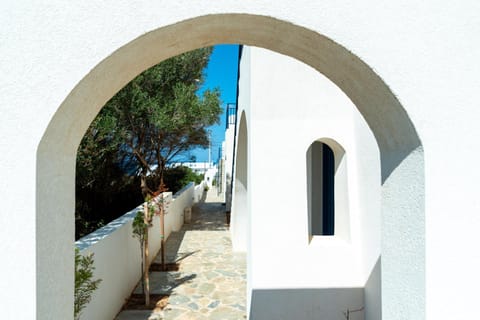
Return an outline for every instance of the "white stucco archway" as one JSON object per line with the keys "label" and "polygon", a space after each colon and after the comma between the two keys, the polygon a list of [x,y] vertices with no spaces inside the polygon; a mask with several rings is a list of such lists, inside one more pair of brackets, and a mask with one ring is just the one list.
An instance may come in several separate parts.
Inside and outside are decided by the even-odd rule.
{"label": "white stucco archway", "polygon": [[[74,174],[76,150],[84,132],[106,101],[141,71],[171,56],[200,47],[221,43],[240,43],[267,48],[293,57],[313,67],[326,76],[343,90],[358,108],[374,133],[380,149],[382,174],[382,301],[385,319],[414,316],[419,319],[424,317],[424,214],[423,153],[420,140],[410,119],[392,92],[370,67],[345,48],[316,32],[287,22],[264,16],[241,14],[216,14],[197,17],[164,26],[125,42],[123,46],[95,66],[68,95],[51,120],[39,144],[37,154],[36,209],[36,229],[37,319],[54,318],[65,319],[71,316],[72,304],[73,245],[74,227]],[[50,219],[53,212],[65,212],[54,220]],[[408,269],[412,267],[412,260],[416,273],[412,274]],[[407,250],[397,251],[398,247],[406,246]]]}

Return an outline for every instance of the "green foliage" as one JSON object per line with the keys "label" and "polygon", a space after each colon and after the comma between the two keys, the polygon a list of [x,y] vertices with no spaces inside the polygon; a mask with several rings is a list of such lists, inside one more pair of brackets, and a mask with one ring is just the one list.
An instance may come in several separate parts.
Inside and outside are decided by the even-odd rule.
{"label": "green foliage", "polygon": [[[99,181],[88,187],[82,187],[77,184],[76,193],[76,204],[75,219],[76,225],[75,232],[76,240],[88,234],[101,227],[107,223],[135,207],[144,200],[138,187],[139,181],[139,177],[134,177],[131,183],[125,185],[121,184],[117,184],[118,188],[103,185],[107,184]],[[113,179],[111,181],[116,182]]]}
{"label": "green foliage", "polygon": [[[147,194],[159,189],[167,163],[176,157],[194,148],[208,146],[208,134],[206,128],[218,122],[221,111],[219,90],[204,90],[201,94],[197,94],[204,80],[203,71],[207,64],[213,48],[202,48],[171,58],[141,73],[107,102],[87,131],[79,147],[77,155],[76,198],[77,238],[89,232],[94,228],[117,217],[141,202]],[[177,187],[166,185],[171,191]]]}
{"label": "green foliage", "polygon": [[148,225],[144,220],[144,214],[142,210],[138,210],[134,219],[133,220],[132,225],[133,231],[133,236],[138,239],[142,246],[147,231],[148,229]]}
{"label": "green foliage", "polygon": [[137,238],[142,245],[149,227],[151,226],[151,222],[155,213],[159,210],[159,204],[160,202],[156,200],[149,196],[145,200],[147,203],[147,208],[148,212],[147,215],[147,224],[145,221],[145,215],[144,210],[137,210],[137,211],[132,223],[132,229],[133,237]]}
{"label": "green foliage", "polygon": [[75,212],[76,224],[76,239],[92,232],[135,206],[142,201],[142,195],[134,185],[138,183],[134,177],[126,175],[121,169],[118,159],[118,150],[120,143],[117,136],[113,134],[114,121],[112,115],[100,113],[90,126],[83,138],[77,153],[76,172],[76,208]]}
{"label": "green foliage", "polygon": [[93,254],[82,256],[79,252],[78,248],[75,248],[75,280],[74,303],[74,316],[75,320],[80,319],[80,315],[83,308],[90,302],[93,292],[97,289],[102,279],[92,280],[93,276],[94,266]]}
{"label": "green foliage", "polygon": [[191,168],[184,166],[176,166],[178,167],[169,168],[165,170],[164,175],[164,180],[165,184],[169,186],[169,191],[176,193],[184,187],[190,182],[194,182],[197,184],[201,183],[204,179],[204,175],[195,173]]}
{"label": "green foliage", "polygon": [[[109,132],[104,133],[107,140],[115,144],[119,141],[123,147],[115,147],[118,151],[118,159],[122,159],[122,164],[127,165],[130,171],[146,175],[150,170],[153,175],[160,175],[168,162],[181,153],[196,147],[208,147],[208,136],[206,128],[218,122],[221,111],[219,98],[220,94],[219,90],[205,90],[200,97],[196,92],[203,81],[203,69],[207,64],[212,48],[205,48],[186,53],[167,60],[145,71],[129,83],[108,102],[99,115]],[[112,131],[116,139],[111,138]],[[149,169],[153,166],[157,167],[153,170]]]}
{"label": "green foliage", "polygon": [[144,210],[139,210],[137,211],[132,223],[132,230],[133,236],[139,240],[141,259],[142,287],[143,290],[145,287],[145,278],[144,267],[146,263],[146,258],[144,250],[147,245],[146,241],[148,238],[148,230],[151,226],[151,222],[155,213],[158,208],[159,203],[154,199],[149,196],[145,200],[147,203],[147,222],[145,222],[145,214]]}

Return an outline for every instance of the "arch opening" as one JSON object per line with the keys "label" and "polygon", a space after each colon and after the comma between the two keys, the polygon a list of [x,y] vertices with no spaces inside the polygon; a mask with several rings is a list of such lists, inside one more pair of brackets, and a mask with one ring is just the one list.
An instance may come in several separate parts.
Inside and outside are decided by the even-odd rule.
{"label": "arch opening", "polygon": [[248,137],[246,120],[245,115],[245,111],[243,111],[239,122],[239,128],[237,136],[237,147],[234,173],[235,177],[233,186],[232,205],[232,218],[231,223],[232,245],[234,251],[247,251],[247,245],[248,211],[248,161]]}
{"label": "arch opening", "polygon": [[[424,314],[424,269],[423,152],[420,140],[410,119],[392,92],[371,68],[345,48],[315,31],[270,17],[242,14],[217,14],[197,17],[159,28],[135,39],[126,39],[125,45],[114,52],[91,70],[68,95],[51,120],[42,138],[37,151],[36,211],[37,317],[68,318],[73,307],[72,287],[74,228],[74,174],[77,148],[85,131],[100,109],[115,93],[138,74],[149,67],[170,57],[190,50],[219,43],[239,43],[266,48],[295,58],[311,66],[326,76],[346,93],[364,117],[376,138],[381,157],[382,197],[382,243],[382,279],[392,279],[398,276],[405,276],[409,289],[409,294],[398,298],[402,287],[394,281],[387,281],[382,287],[382,304],[398,304],[404,306],[415,300],[415,308],[420,314]],[[419,275],[408,276],[408,270],[402,269],[402,261],[416,259],[416,265]],[[405,212],[405,208],[416,208],[408,213],[410,219],[405,219],[404,225],[398,222],[398,215]],[[399,255],[396,251],[406,237],[410,239],[408,248]],[[63,213],[55,219],[51,219],[52,212]],[[416,179],[412,181],[404,178],[412,175],[413,169]],[[400,229],[408,232],[400,234],[394,230]],[[414,226],[408,225],[408,221],[416,221]],[[411,196],[404,197],[406,189]],[[389,312],[383,315],[389,319]]]}
{"label": "arch opening", "polygon": [[315,236],[336,236],[348,241],[350,234],[348,204],[347,171],[345,150],[342,146],[332,139],[319,139],[311,144],[307,152],[307,185],[309,236],[310,239]]}

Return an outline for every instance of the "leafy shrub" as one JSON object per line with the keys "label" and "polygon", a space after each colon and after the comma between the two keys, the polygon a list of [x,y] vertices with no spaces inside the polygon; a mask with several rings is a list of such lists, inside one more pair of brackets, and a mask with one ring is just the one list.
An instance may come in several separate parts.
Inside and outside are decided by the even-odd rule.
{"label": "leafy shrub", "polygon": [[195,182],[197,184],[201,183],[204,179],[204,175],[195,173],[191,168],[184,166],[179,166],[172,168],[168,168],[164,173],[164,181],[166,185],[169,189],[174,194],[191,182]]}
{"label": "leafy shrub", "polygon": [[75,250],[75,279],[74,302],[74,319],[79,320],[82,309],[90,302],[93,292],[97,289],[102,279],[92,280],[93,276],[93,270],[95,269],[94,265],[93,254],[90,254],[86,256],[81,255],[77,247]]}

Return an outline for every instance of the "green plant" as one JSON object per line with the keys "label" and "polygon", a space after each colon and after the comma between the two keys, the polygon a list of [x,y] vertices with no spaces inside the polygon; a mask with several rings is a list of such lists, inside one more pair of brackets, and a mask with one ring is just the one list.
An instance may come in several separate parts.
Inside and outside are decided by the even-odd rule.
{"label": "green plant", "polygon": [[81,255],[78,248],[75,248],[75,279],[74,302],[74,319],[76,320],[80,319],[80,315],[83,308],[90,302],[93,292],[97,289],[102,279],[92,280],[93,276],[94,266],[93,253],[85,256]]}
{"label": "green plant", "polygon": [[145,199],[143,206],[143,210],[138,210],[133,220],[132,225],[132,230],[133,236],[139,240],[141,252],[142,261],[141,265],[142,283],[143,291],[145,295],[145,305],[149,306],[150,302],[149,284],[148,263],[148,230],[152,225],[152,221],[154,213],[159,210],[159,202],[152,197],[153,196],[148,195]]}
{"label": "green plant", "polygon": [[164,181],[166,185],[168,185],[170,191],[174,194],[191,182],[195,182],[195,184],[200,184],[204,179],[204,174],[199,174],[193,171],[191,168],[182,165],[171,168],[166,169],[164,173]]}
{"label": "green plant", "polygon": [[133,218],[132,229],[133,237],[137,238],[139,242],[140,246],[141,261],[142,287],[143,292],[145,287],[144,268],[144,258],[145,260],[144,253],[145,240],[148,230],[148,225],[145,221],[145,216],[143,211],[139,210],[136,215],[134,219]]}
{"label": "green plant", "polygon": [[141,73],[107,102],[85,133],[77,153],[76,180],[76,223],[77,239],[85,234],[92,232],[102,219],[107,223],[142,201],[147,196],[161,191],[165,182],[174,194],[184,186],[179,184],[178,189],[163,179],[167,165],[180,156],[198,147],[207,148],[210,142],[208,127],[219,122],[222,111],[219,89],[209,89],[198,91],[205,79],[206,69],[213,47],[191,51],[166,60]]}
{"label": "green plant", "polygon": [[142,246],[146,232],[148,226],[149,225],[145,223],[144,216],[144,212],[140,210],[138,210],[136,215],[134,219],[132,224],[133,230],[133,236],[138,239]]}

